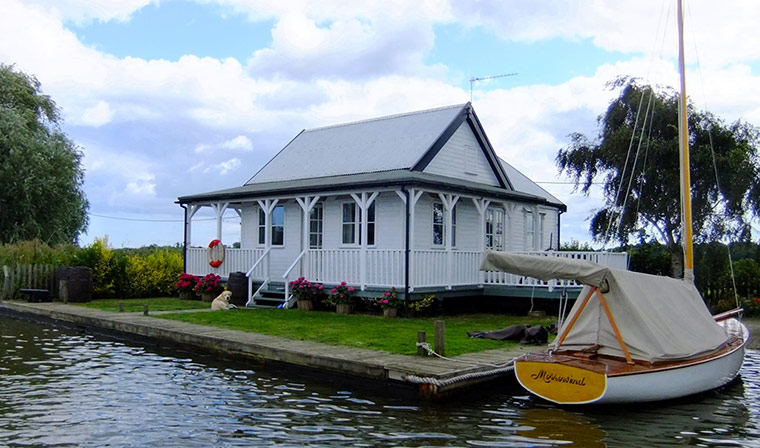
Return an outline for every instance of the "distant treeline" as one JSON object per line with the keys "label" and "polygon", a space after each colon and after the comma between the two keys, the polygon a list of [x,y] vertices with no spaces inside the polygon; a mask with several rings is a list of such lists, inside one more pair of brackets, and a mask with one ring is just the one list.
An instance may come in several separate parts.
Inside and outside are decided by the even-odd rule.
{"label": "distant treeline", "polygon": [[[760,315],[760,245],[750,242],[731,243],[730,245],[714,242],[695,245],[694,249],[696,285],[712,312],[724,311],[736,307],[736,298],[734,294],[734,284],[740,304],[748,315]],[[671,275],[672,264],[671,259],[672,255],[667,246],[657,243],[643,243],[638,245],[612,249],[610,251],[627,251],[629,255],[629,270],[665,276]],[[562,246],[562,250],[594,251],[588,244],[572,241]],[[732,266],[734,275],[732,280],[731,270]],[[729,262],[729,249],[731,256]]]}

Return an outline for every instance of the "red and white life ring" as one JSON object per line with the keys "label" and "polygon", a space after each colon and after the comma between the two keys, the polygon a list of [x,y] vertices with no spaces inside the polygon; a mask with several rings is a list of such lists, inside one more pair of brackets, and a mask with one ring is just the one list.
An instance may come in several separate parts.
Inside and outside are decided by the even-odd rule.
{"label": "red and white life ring", "polygon": [[210,266],[217,268],[223,263],[225,254],[225,247],[219,239],[213,239],[209,244],[207,253]]}

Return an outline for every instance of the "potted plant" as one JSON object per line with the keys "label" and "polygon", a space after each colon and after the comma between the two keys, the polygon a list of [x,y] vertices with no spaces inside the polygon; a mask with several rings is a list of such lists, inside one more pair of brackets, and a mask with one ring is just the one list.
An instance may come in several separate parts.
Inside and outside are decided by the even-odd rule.
{"label": "potted plant", "polygon": [[354,304],[353,294],[355,289],[344,281],[330,291],[327,301],[329,303],[336,306],[336,312],[339,314],[350,314],[353,312]]}
{"label": "potted plant", "polygon": [[303,277],[301,277],[296,280],[289,282],[289,283],[293,296],[296,297],[298,308],[302,310],[313,310],[323,293],[323,285],[310,282]]}
{"label": "potted plant", "polygon": [[221,283],[221,276],[212,273],[210,273],[199,279],[194,289],[197,294],[201,295],[203,301],[210,302],[223,291],[223,287]]}
{"label": "potted plant", "polygon": [[180,273],[178,280],[175,284],[175,288],[179,291],[179,298],[182,300],[188,300],[197,298],[197,296],[194,289],[199,280],[197,276],[185,273]]}
{"label": "potted plant", "polygon": [[381,307],[383,311],[383,315],[386,317],[396,317],[399,308],[403,307],[403,302],[399,300],[397,292],[394,286],[389,292],[385,292],[381,298],[376,299],[376,303]]}

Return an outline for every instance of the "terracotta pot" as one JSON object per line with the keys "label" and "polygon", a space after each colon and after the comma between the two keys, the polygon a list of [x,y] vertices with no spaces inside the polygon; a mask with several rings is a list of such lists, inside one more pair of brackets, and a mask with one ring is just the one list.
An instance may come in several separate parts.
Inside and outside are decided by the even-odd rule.
{"label": "terracotta pot", "polygon": [[314,309],[313,302],[312,300],[297,300],[297,305],[299,310],[311,311]]}
{"label": "terracotta pot", "polygon": [[383,316],[386,317],[393,318],[397,317],[397,312],[399,311],[395,308],[385,308],[387,309],[383,309]]}
{"label": "terracotta pot", "polygon": [[211,302],[215,299],[218,294],[217,294],[213,292],[203,292],[201,296],[201,297],[204,302]]}
{"label": "terracotta pot", "polygon": [[352,314],[354,309],[354,304],[350,304],[342,303],[336,305],[336,313],[339,314]]}

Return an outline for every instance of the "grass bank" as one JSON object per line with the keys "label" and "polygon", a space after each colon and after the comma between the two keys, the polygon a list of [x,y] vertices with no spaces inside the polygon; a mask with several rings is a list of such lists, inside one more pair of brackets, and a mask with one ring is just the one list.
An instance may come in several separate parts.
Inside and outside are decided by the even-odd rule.
{"label": "grass bank", "polygon": [[434,336],[434,322],[439,319],[444,320],[446,328],[446,356],[453,356],[492,349],[514,346],[517,342],[511,342],[469,338],[466,332],[476,330],[494,330],[517,324],[546,325],[554,319],[490,314],[475,314],[429,318],[385,318],[381,316],[357,314],[351,315],[339,315],[331,312],[313,311],[303,311],[295,309],[260,309],[256,308],[225,312],[164,314],[156,317],[217,327],[265,334],[297,340],[306,340],[321,343],[411,355],[416,353],[417,331],[426,331],[428,341],[432,343]]}
{"label": "grass bank", "polygon": [[492,349],[516,346],[517,342],[469,338],[466,332],[476,330],[494,330],[517,324],[544,325],[551,323],[555,319],[497,314],[467,314],[451,316],[411,318],[387,318],[377,315],[354,314],[350,315],[339,315],[333,312],[259,308],[234,310],[229,312],[181,313],[185,310],[211,308],[209,303],[198,301],[164,297],[166,298],[97,300],[77,305],[106,311],[119,312],[119,303],[124,303],[125,312],[141,312],[146,303],[151,311],[177,311],[177,313],[154,315],[156,317],[198,324],[277,336],[295,340],[305,340],[327,344],[383,351],[392,353],[412,355],[416,353],[417,331],[425,331],[431,346],[434,339],[434,320],[444,320],[446,327],[446,356],[453,356]]}
{"label": "grass bank", "polygon": [[148,305],[150,311],[175,311],[195,309],[210,309],[210,303],[199,301],[201,300],[181,300],[177,298],[166,297],[137,299],[110,299],[96,300],[89,302],[76,304],[84,307],[97,309],[105,311],[119,312],[119,303],[124,303],[124,312],[139,312],[143,311],[144,305]]}

